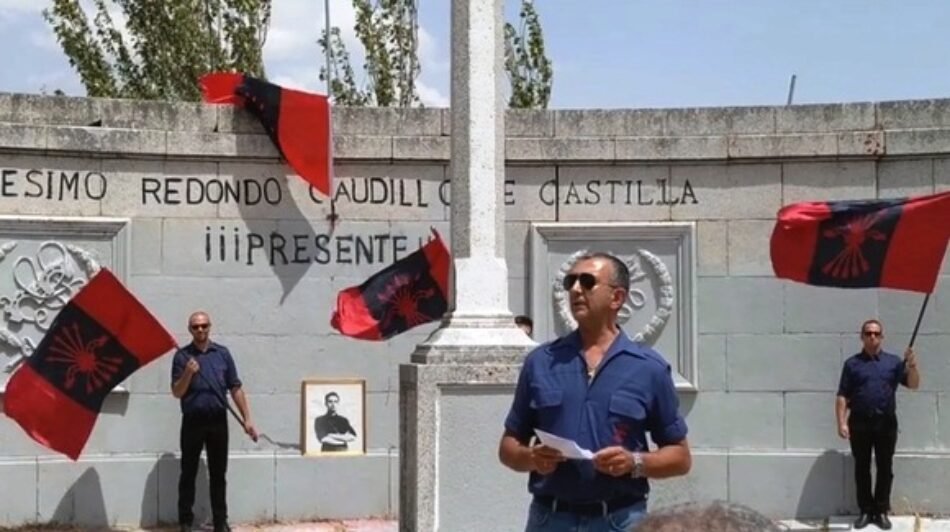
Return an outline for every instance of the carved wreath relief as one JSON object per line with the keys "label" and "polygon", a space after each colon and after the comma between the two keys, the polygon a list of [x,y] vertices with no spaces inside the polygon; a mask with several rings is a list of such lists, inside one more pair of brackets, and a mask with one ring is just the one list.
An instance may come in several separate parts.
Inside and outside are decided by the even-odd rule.
{"label": "carved wreath relief", "polygon": [[[647,324],[632,337],[633,341],[651,345],[655,343],[671,316],[675,297],[673,280],[666,265],[654,254],[639,247],[633,256],[614,255],[625,262],[630,271],[630,285],[628,291],[628,298],[618,315],[618,321],[621,325],[627,322],[634,313],[644,308],[648,300],[647,295],[643,290],[634,286],[647,279],[652,275],[656,282],[656,311]],[[571,312],[568,292],[563,287],[563,281],[580,257],[588,253],[586,249],[575,252],[561,265],[553,283],[553,299],[556,310],[557,324],[562,333],[575,329],[578,325]]]}
{"label": "carved wreath relief", "polygon": [[[0,346],[5,345],[14,350],[4,349],[13,358],[5,366],[3,371],[9,373],[34,352],[39,340],[48,329],[56,315],[65,305],[101,268],[94,254],[78,246],[54,241],[45,241],[39,245],[34,255],[20,255],[14,261],[12,271],[14,290],[12,294],[0,294]],[[11,241],[0,245],[0,263],[6,260],[17,246],[17,242]]]}

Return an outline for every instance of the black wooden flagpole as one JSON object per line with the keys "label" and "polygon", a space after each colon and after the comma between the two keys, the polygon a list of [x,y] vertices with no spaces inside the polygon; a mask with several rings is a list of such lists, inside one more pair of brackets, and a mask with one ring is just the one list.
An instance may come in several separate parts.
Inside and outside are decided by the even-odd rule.
{"label": "black wooden flagpole", "polygon": [[917,335],[920,324],[931,294],[928,292],[924,300],[917,319],[908,347],[913,347],[915,339]]}

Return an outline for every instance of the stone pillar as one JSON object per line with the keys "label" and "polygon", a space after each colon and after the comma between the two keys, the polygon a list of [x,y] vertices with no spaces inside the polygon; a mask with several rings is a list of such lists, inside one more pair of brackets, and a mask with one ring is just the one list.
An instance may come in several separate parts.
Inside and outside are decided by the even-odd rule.
{"label": "stone pillar", "polygon": [[[502,0],[452,0],[451,244],[454,266],[451,306],[439,329],[415,349],[410,363],[400,366],[400,530],[410,531],[510,529],[512,519],[522,519],[525,507],[520,500],[510,507],[517,515],[499,511],[499,505],[511,504],[513,498],[502,486],[525,493],[524,476],[512,474],[498,463],[496,450],[520,362],[534,342],[515,326],[508,305],[508,289],[504,239],[504,107],[502,92],[503,23]],[[493,526],[492,515],[500,520]]]}

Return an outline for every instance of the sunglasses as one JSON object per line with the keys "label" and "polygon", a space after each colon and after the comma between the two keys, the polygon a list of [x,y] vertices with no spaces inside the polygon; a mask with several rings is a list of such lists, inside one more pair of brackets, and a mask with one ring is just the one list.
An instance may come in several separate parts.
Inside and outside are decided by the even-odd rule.
{"label": "sunglasses", "polygon": [[565,275],[562,286],[565,290],[569,291],[573,288],[575,284],[579,282],[582,289],[588,291],[594,288],[598,283],[596,277],[590,273],[572,274]]}
{"label": "sunglasses", "polygon": [[883,336],[883,332],[873,331],[864,331],[861,335],[868,337],[879,337]]}
{"label": "sunglasses", "polygon": [[210,328],[210,324],[195,324],[190,326],[191,329],[198,330],[202,330]]}

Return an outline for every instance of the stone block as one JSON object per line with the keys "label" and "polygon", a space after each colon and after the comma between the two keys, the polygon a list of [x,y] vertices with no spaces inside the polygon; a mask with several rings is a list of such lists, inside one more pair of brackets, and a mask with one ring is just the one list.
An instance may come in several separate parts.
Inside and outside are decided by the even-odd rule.
{"label": "stone block", "polygon": [[[165,131],[114,129],[103,129],[100,134],[99,145],[99,150],[104,153],[117,154],[121,156],[130,155],[145,155],[164,156],[167,151]],[[51,141],[49,149],[55,149]]]}
{"label": "stone block", "polygon": [[839,337],[835,335],[758,335],[729,335],[727,353],[729,390],[736,391],[836,391],[840,372],[841,349]]}
{"label": "stone block", "polygon": [[[162,454],[154,464],[158,479],[158,520],[163,523],[177,523],[178,519],[177,506],[177,489],[180,472],[180,454],[168,452]],[[203,524],[208,523],[212,520],[210,505],[208,473],[205,456],[203,455],[200,461],[196,478],[196,495],[193,510],[195,517],[195,524]],[[232,486],[229,490],[229,499],[236,488]]]}
{"label": "stone block", "polygon": [[707,165],[678,165],[672,167],[670,188],[673,197],[687,198],[672,209],[672,219],[677,220],[741,219],[773,219],[781,204],[781,166],[774,164],[711,164]]}
{"label": "stone block", "polygon": [[393,158],[400,160],[437,161],[448,161],[450,157],[450,141],[449,137],[436,136],[416,137],[402,136],[392,137],[392,144]]}
{"label": "stone block", "polygon": [[158,218],[136,218],[131,222],[132,236],[132,262],[131,275],[157,275],[161,273],[162,255],[162,220]]}
{"label": "stone block", "polygon": [[700,333],[778,333],[783,331],[782,284],[778,279],[762,278],[748,278],[738,279],[711,277],[698,278],[698,324]]}
{"label": "stone block", "polygon": [[730,220],[728,224],[728,270],[730,276],[769,276],[773,274],[770,253],[770,239],[775,224],[774,220]]}
{"label": "stone block", "polygon": [[229,457],[228,466],[228,506],[229,520],[233,523],[256,523],[274,521],[276,513],[275,488],[276,484],[276,470],[274,454],[254,455],[233,454]]}
{"label": "stone block", "polygon": [[630,160],[651,161],[721,159],[726,159],[728,155],[727,136],[720,136],[646,137],[616,138],[616,160]]}
{"label": "stone block", "polygon": [[65,126],[61,125],[47,128],[46,145],[49,150],[54,151],[79,152],[98,152],[102,151],[102,142],[105,135],[105,131],[99,128]]}
{"label": "stone block", "polygon": [[666,507],[688,503],[698,503],[717,500],[728,500],[728,454],[710,451],[692,451],[692,465],[689,475],[671,478],[656,482],[651,482],[651,487],[648,510],[652,513]]}
{"label": "stone block", "polygon": [[950,190],[950,159],[946,158],[934,158],[934,192],[942,192]]}
{"label": "stone block", "polygon": [[895,129],[909,129],[935,127],[950,125],[950,100],[943,99],[917,100],[881,102],[876,104],[877,110],[879,127],[890,130]]}
{"label": "stone block", "polygon": [[[892,505],[895,513],[947,514],[950,510],[950,502],[944,494],[950,493],[950,465],[945,454],[919,455],[898,453],[894,459],[894,480],[891,497]],[[901,441],[899,437],[897,449],[901,449]]]}
{"label": "stone block", "polygon": [[527,291],[527,280],[524,278],[508,278],[508,304],[510,312],[514,315],[530,315],[530,300]]}
{"label": "stone block", "polygon": [[[250,113],[236,107],[229,105],[209,105],[215,112],[216,120],[215,127],[215,131],[222,133],[228,133],[260,135],[264,135],[265,131],[259,119],[258,119]],[[334,134],[338,133],[335,128],[338,121],[334,120]],[[334,112],[334,119],[337,112]]]}
{"label": "stone block", "polygon": [[13,103],[14,99],[17,95],[12,93],[0,93],[0,122],[13,122]]}
{"label": "stone block", "polygon": [[[670,179],[670,168],[665,166],[639,165],[621,166],[562,166],[558,175],[557,206],[557,221],[666,221],[671,219],[671,210],[690,209],[688,198],[686,205],[681,205],[683,199],[682,188],[673,186]],[[541,188],[540,193],[548,200],[547,191]]]}
{"label": "stone block", "polygon": [[[511,403],[511,391],[507,386],[491,385],[468,385],[460,384],[440,387],[441,395],[437,400],[436,437],[438,481],[436,485],[438,505],[431,510],[437,512],[438,529],[457,531],[512,530],[512,516],[525,517],[530,499],[525,486],[527,475],[513,472],[498,463],[496,451],[503,421]],[[493,509],[488,516],[484,511],[487,507]]]}
{"label": "stone block", "polygon": [[101,214],[99,198],[108,197],[108,184],[101,171],[101,164],[99,159],[28,155],[2,155],[0,159],[0,212],[10,215],[53,216],[97,216]]}
{"label": "stone block", "polygon": [[[272,143],[265,135],[259,135],[260,139],[256,141],[250,139],[255,135],[238,135],[208,132],[184,131],[166,131],[166,155],[171,158],[182,157],[233,157],[237,156],[246,157],[260,157],[277,158],[277,153]],[[256,151],[251,151],[252,147]]]}
{"label": "stone block", "polygon": [[[554,137],[555,111],[544,109],[507,109],[505,117],[505,121],[506,137]],[[443,134],[449,135],[451,130],[444,130]]]}
{"label": "stone block", "polygon": [[14,124],[0,123],[0,145],[7,149],[45,150],[47,145],[47,138],[50,128],[46,126],[36,125]]}
{"label": "stone block", "polygon": [[897,393],[897,412],[899,432],[897,448],[903,452],[918,451],[933,451],[940,448],[937,431],[938,427],[937,393],[933,392],[906,390],[908,389],[901,387]]}
{"label": "stone block", "polygon": [[555,167],[551,166],[536,167],[518,166],[508,166],[505,171],[504,193],[502,199],[505,204],[505,221],[553,221],[557,219],[557,172]]}
{"label": "stone block", "polygon": [[785,282],[783,286],[785,291],[785,333],[852,333],[858,330],[864,320],[876,315],[878,310],[877,295],[874,290],[859,290],[812,286],[799,283]]}
{"label": "stone block", "polygon": [[698,336],[698,385],[701,392],[712,391],[722,391],[727,389],[726,336],[719,334],[703,334]]}
{"label": "stone block", "polygon": [[801,449],[824,450],[831,449],[844,453],[850,449],[849,442],[839,437],[837,433],[837,424],[835,412],[836,391],[826,391],[824,392],[793,392],[785,394],[785,423],[786,445],[787,449]]}
{"label": "stone block", "polygon": [[513,222],[509,221],[505,223],[505,255],[509,278],[525,278],[527,274],[528,263],[530,255],[530,224],[526,222]]}
{"label": "stone block", "polygon": [[660,136],[665,134],[666,125],[665,112],[661,110],[640,110],[636,109],[618,110],[591,109],[589,110],[560,110],[555,112],[555,136],[565,138],[590,137],[645,136]]}
{"label": "stone block", "polygon": [[938,447],[943,451],[950,450],[950,392],[941,392],[937,394],[937,419]]}
{"label": "stone block", "polygon": [[874,103],[852,103],[793,105],[775,108],[776,131],[781,132],[851,131],[856,130],[868,130],[876,128],[875,107]]}
{"label": "stone block", "polygon": [[728,140],[728,157],[733,159],[752,158],[807,157],[834,156],[838,154],[838,142],[837,135],[832,133],[786,133],[782,134],[756,135],[731,135]]}
{"label": "stone block", "polygon": [[912,159],[910,160],[883,160],[878,163],[877,171],[878,179],[878,195],[882,198],[891,198],[909,196],[927,195],[934,193],[934,159]]}
{"label": "stone block", "polygon": [[[950,382],[950,358],[942,355],[950,350],[950,334],[918,334],[915,341],[914,348],[918,361],[921,378],[920,390],[924,391],[941,392],[947,391],[947,382]],[[885,350],[903,358],[904,348],[909,344],[910,333],[898,334],[892,333],[885,322]],[[856,351],[859,346],[856,334],[854,340]],[[950,413],[950,402],[944,404]],[[946,427],[950,430],[950,424]]]}
{"label": "stone block", "polygon": [[885,132],[880,130],[873,131],[847,132],[839,132],[837,135],[838,151],[838,155],[842,157],[849,156],[862,156],[883,157],[887,152]]}
{"label": "stone block", "polygon": [[399,397],[397,389],[387,391],[367,392],[366,397],[366,424],[365,439],[368,452],[380,453],[398,450],[399,440]]}
{"label": "stone block", "polygon": [[147,456],[139,457],[124,456],[112,458],[89,458],[76,462],[58,459],[39,460],[37,477],[38,522],[50,522],[91,527],[112,527],[118,524],[153,524],[157,522],[157,509],[154,496],[158,488],[158,480],[153,458]]}
{"label": "stone block", "polygon": [[822,518],[847,512],[848,505],[843,496],[845,477],[844,457],[835,451],[827,451],[819,455],[811,454],[731,454],[729,458],[729,491],[731,500],[747,505],[774,519],[791,517],[804,518]]}
{"label": "stone block", "polygon": [[333,130],[335,135],[424,136],[442,136],[442,109],[426,108],[378,108],[334,107],[333,112]]}
{"label": "stone block", "polygon": [[389,496],[387,489],[367,489],[367,486],[389,485],[390,479],[390,459],[387,453],[362,456],[318,457],[318,458],[278,455],[276,459],[276,478],[274,484],[276,503],[276,519],[285,521],[325,519],[340,519],[390,515]]}
{"label": "stone block", "polygon": [[566,138],[516,138],[508,139],[505,144],[505,157],[507,162],[548,162],[575,161],[613,161],[615,157],[615,143],[614,139],[574,137]]}
{"label": "stone block", "polygon": [[950,129],[938,128],[926,129],[888,130],[884,132],[888,155],[938,154],[945,151],[950,139]]}
{"label": "stone block", "polygon": [[[878,299],[879,317],[884,324],[887,333],[912,333],[921,309],[924,298],[923,294],[897,290],[877,290]],[[947,332],[947,325],[950,321],[950,293],[940,290],[941,286],[946,287],[950,281],[950,276],[939,276],[937,282],[937,288],[930,298],[921,321],[919,333],[928,334],[934,334]]]}
{"label": "stone block", "polygon": [[335,135],[333,139],[333,156],[335,160],[391,160],[393,156],[393,139],[389,137],[364,135],[351,135],[345,136]]}
{"label": "stone block", "polygon": [[[680,137],[688,135],[724,135],[732,130],[732,118],[731,109],[725,108],[682,108],[664,110],[666,117],[666,126],[664,130],[665,134]],[[768,131],[772,130],[773,122],[768,121]]]}
{"label": "stone block", "polygon": [[86,126],[100,118],[98,100],[90,98],[80,97],[34,95],[13,95],[19,100],[19,104],[14,109],[12,121],[30,124]]}
{"label": "stone block", "polygon": [[154,159],[108,159],[102,162],[102,172],[109,185],[109,192],[102,200],[103,215],[160,218],[213,218],[217,215],[218,205],[205,199],[209,182],[217,179],[217,164],[212,162],[184,161],[165,161]]}
{"label": "stone block", "polygon": [[697,226],[697,246],[698,250],[697,267],[697,276],[723,276],[727,274],[728,263],[727,246],[727,221],[698,221]]}
{"label": "stone block", "polygon": [[718,448],[739,449],[782,449],[784,445],[784,414],[783,397],[780,393],[720,392],[705,392],[695,395],[681,396],[681,412],[685,417],[689,430],[688,436],[691,447],[698,449]]}
{"label": "stone block", "polygon": [[782,197],[783,205],[806,201],[819,201],[875,198],[876,194],[875,163],[871,161],[849,161],[847,162],[827,162],[787,163],[783,165],[783,178]]}
{"label": "stone block", "polygon": [[155,366],[165,366],[164,381],[165,386],[157,393],[138,393],[112,394],[106,399],[94,429],[84,450],[85,455],[115,454],[156,453],[177,449],[179,445],[180,412],[179,403],[170,393],[170,375],[171,355],[162,360],[168,359],[167,366],[156,361]]}
{"label": "stone block", "polygon": [[37,464],[35,459],[25,459],[21,460],[8,460],[0,461],[0,475],[4,480],[5,491],[4,495],[0,500],[0,521],[6,526],[26,525],[37,521]]}
{"label": "stone block", "polygon": [[[173,350],[167,354],[133,373],[122,384],[127,392],[125,401],[129,401],[134,394],[138,400],[140,394],[157,394],[163,398],[170,398],[170,379],[173,356]],[[183,309],[175,321],[166,321],[162,324],[174,335],[178,338],[181,346],[191,341],[185,326],[189,310]],[[173,402],[175,412],[177,412],[177,402]]]}
{"label": "stone block", "polygon": [[235,162],[224,162],[217,164],[216,173],[206,177],[205,202],[217,206],[217,215],[222,218],[239,218],[249,220],[263,220],[284,219],[289,220],[324,219],[329,212],[326,199],[306,182],[298,177],[289,166],[277,163]]}

